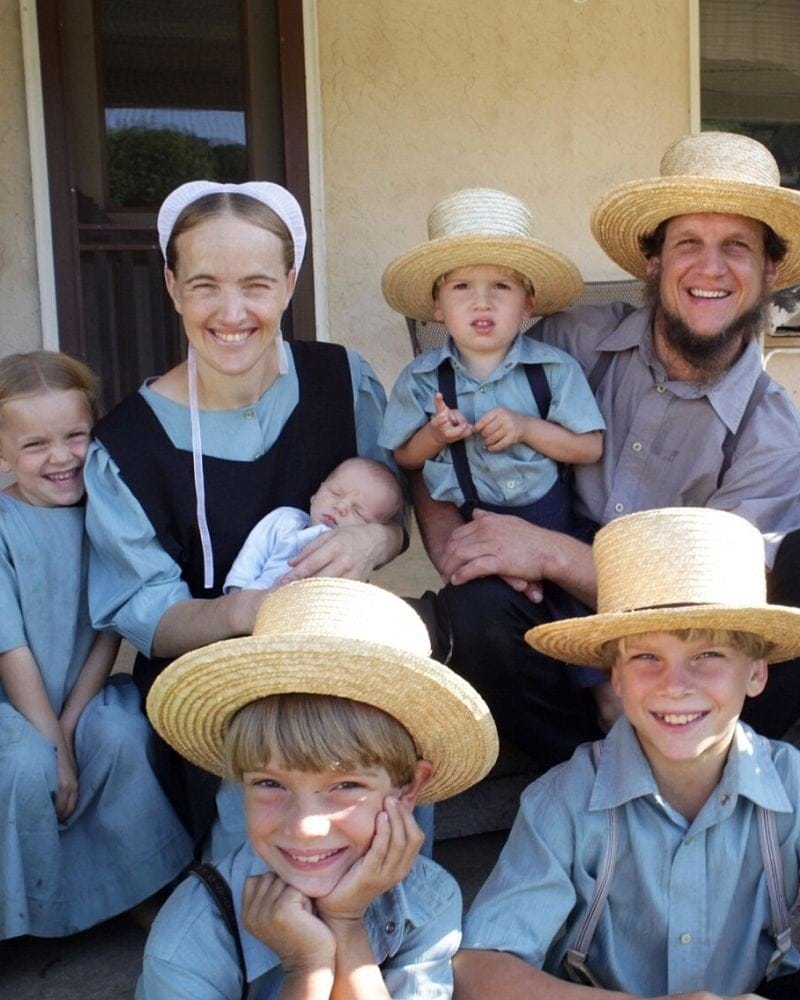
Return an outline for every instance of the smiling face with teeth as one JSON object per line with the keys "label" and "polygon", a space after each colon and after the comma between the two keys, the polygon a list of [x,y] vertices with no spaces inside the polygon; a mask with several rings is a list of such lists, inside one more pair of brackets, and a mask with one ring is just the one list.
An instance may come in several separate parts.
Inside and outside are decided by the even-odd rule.
{"label": "smiling face with teeth", "polygon": [[0,410],[0,471],[13,474],[16,481],[6,490],[9,494],[34,506],[45,507],[71,506],[79,502],[84,495],[83,466],[90,439],[93,422],[91,410],[85,393],[77,389],[48,389],[34,394],[9,399]]}
{"label": "smiling face with teeth", "polygon": [[177,311],[181,315],[187,339],[197,352],[199,380],[206,400],[226,400],[231,381],[235,379],[236,395],[255,401],[276,376],[278,369],[274,344],[283,313],[291,298],[295,282],[295,270],[286,271],[282,241],[273,233],[241,218],[224,213],[202,222],[178,236],[176,240],[176,269],[165,271],[167,287]]}
{"label": "smiling face with teeth", "polygon": [[431,773],[429,762],[419,760],[414,781],[402,791],[394,786],[386,769],[381,766],[361,767],[348,771],[301,771],[284,767],[277,757],[261,770],[244,772],[242,776],[248,834],[254,849],[281,879],[311,899],[327,896],[352,866],[369,850],[375,834],[377,817],[384,809],[387,796],[393,796],[408,809],[413,807],[417,794]]}
{"label": "smiling face with teeth", "polygon": [[[775,264],[765,254],[765,231],[762,222],[742,216],[712,213],[676,216],[667,223],[663,245],[658,254],[649,259],[648,270],[658,280],[658,302],[655,325],[656,348],[663,347],[663,312],[681,321],[697,338],[717,338],[759,306],[775,280]],[[742,345],[734,344],[733,361]]]}
{"label": "smiling face with teeth", "polygon": [[745,698],[759,694],[767,682],[767,667],[764,659],[753,659],[745,652],[729,644],[713,644],[701,636],[688,639],[666,632],[655,632],[627,638],[622,644],[612,667],[611,683],[622,703],[625,714],[636,730],[639,742],[650,763],[660,789],[671,802],[669,791],[678,782],[690,782],[703,802],[719,780]]}

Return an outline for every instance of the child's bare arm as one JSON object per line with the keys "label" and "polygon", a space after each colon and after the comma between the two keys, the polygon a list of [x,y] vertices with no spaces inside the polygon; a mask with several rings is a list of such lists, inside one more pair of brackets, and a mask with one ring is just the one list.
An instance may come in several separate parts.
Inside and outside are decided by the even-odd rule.
{"label": "child's bare arm", "polygon": [[111,672],[120,644],[120,637],[111,633],[97,633],[92,647],[62,710],[59,720],[59,724],[64,735],[71,745],[76,727],[82,713],[90,701],[100,690]]}
{"label": "child's bare arm", "polygon": [[[489,950],[463,949],[455,956],[453,963],[455,978],[455,1000],[482,1000],[496,994],[497,982],[503,982],[503,1000],[528,1000],[531,996],[539,1000],[637,1000],[637,995],[576,984],[553,976],[527,963],[518,957],[509,953]],[[705,989],[673,996],[671,1000],[760,1000],[754,993],[724,997]],[[652,1000],[670,1000],[665,996],[652,998]]]}
{"label": "child's bare arm", "polygon": [[504,451],[515,443],[522,443],[556,461],[571,464],[592,464],[602,456],[602,432],[598,430],[581,433],[576,433],[555,422],[501,407],[497,407],[487,412],[475,425],[474,430],[481,435],[488,450],[492,452]]}
{"label": "child's bare arm", "polygon": [[470,436],[473,430],[459,410],[449,408],[445,403],[441,393],[436,393],[434,399],[435,413],[428,423],[415,432],[405,443],[394,450],[394,458],[403,469],[413,470],[422,468],[425,462],[434,457],[447,445]]}
{"label": "child's bare arm", "polygon": [[73,812],[77,804],[78,786],[77,771],[71,744],[66,741],[48,697],[38,666],[29,647],[22,646],[0,654],[0,681],[11,703],[44,737],[55,745],[57,757],[57,793],[55,807],[58,818],[63,821]]}

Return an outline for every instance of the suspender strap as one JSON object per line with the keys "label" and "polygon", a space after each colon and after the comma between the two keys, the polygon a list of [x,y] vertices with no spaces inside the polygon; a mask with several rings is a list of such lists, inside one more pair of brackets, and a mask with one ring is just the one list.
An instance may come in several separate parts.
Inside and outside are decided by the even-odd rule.
{"label": "suspender strap", "polygon": [[[606,810],[607,832],[605,849],[596,880],[594,894],[582,924],[574,941],[564,957],[565,972],[573,982],[580,983],[598,988],[602,988],[600,983],[587,967],[587,956],[601,915],[606,903],[616,864],[618,849],[618,809],[614,808]],[[597,770],[602,752],[603,741],[599,740],[592,743],[592,752],[595,768]]]}
{"label": "suspender strap", "polygon": [[[770,902],[773,938],[776,946],[767,968],[766,978],[770,979],[777,971],[784,956],[791,946],[791,922],[784,894],[783,866],[777,829],[776,815],[774,811],[757,806],[757,818],[760,848]],[[771,756],[772,750],[770,741],[762,739]]]}
{"label": "suspender strap", "polygon": [[762,370],[756,382],[743,412],[742,417],[735,432],[728,431],[722,446],[723,460],[717,480],[717,488],[719,489],[725,476],[730,468],[735,450],[741,436],[757,407],[763,399],[772,380],[766,372]]}
{"label": "suspender strap", "polygon": [[240,935],[230,886],[214,865],[209,863],[202,863],[194,868],[191,873],[197,877],[204,885],[215,902],[234,941],[237,958],[243,982],[242,1000],[246,1000],[248,989],[246,968]]}
{"label": "suspender strap", "polygon": [[[465,504],[476,506],[480,503],[469,465],[464,441],[460,440],[449,445],[450,452],[457,479]],[[538,411],[542,419],[548,419],[552,398],[551,390],[542,365],[531,363],[523,366]],[[451,409],[458,409],[458,404],[455,383],[455,373],[449,358],[444,358],[437,370],[439,392],[442,394],[445,404]]]}

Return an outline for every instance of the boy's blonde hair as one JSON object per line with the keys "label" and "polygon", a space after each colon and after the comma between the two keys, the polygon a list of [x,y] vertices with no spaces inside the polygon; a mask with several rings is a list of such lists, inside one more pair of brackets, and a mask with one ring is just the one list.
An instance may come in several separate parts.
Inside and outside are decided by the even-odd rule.
{"label": "boy's blonde hair", "polygon": [[[714,646],[729,646],[753,660],[766,658],[771,644],[761,636],[746,632],[717,629],[692,629],[664,630],[664,634],[674,636],[687,642],[702,641]],[[601,652],[604,667],[612,667],[619,656],[624,655],[629,643],[634,642],[642,635],[651,633],[641,633],[611,640],[603,645]]]}
{"label": "boy's blonde hair", "polygon": [[224,750],[224,775],[228,780],[241,781],[243,772],[262,769],[277,756],[285,768],[302,771],[347,771],[378,766],[385,768],[394,786],[402,789],[412,781],[419,756],[409,733],[397,720],[378,708],[346,698],[302,693],[290,693],[269,696],[247,704],[233,716],[226,732]]}
{"label": "boy's blonde hair", "polygon": [[94,421],[100,416],[99,395],[99,380],[89,366],[61,352],[40,350],[12,354],[0,360],[0,420],[2,416],[2,407],[11,400],[51,390],[68,390],[75,389],[83,393],[87,401]]}

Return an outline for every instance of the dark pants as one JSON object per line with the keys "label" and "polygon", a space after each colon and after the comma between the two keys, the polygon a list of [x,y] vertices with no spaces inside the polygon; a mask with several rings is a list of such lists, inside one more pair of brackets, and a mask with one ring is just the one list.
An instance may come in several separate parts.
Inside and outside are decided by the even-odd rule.
{"label": "dark pants", "polygon": [[[576,685],[576,669],[535,652],[523,639],[528,628],[569,614],[558,614],[559,599],[550,597],[544,605],[535,605],[494,576],[456,587],[448,585],[436,595],[411,601],[428,625],[435,657],[445,659],[452,648],[449,665],[476,687],[488,703],[502,736],[521,746],[546,767],[569,758],[577,745],[600,737],[592,691]],[[741,717],[757,731],[771,738],[780,738],[800,715],[800,661],[771,666],[767,688],[758,698],[748,699]],[[779,552],[770,581],[770,601],[800,608],[800,531],[786,537]]]}

